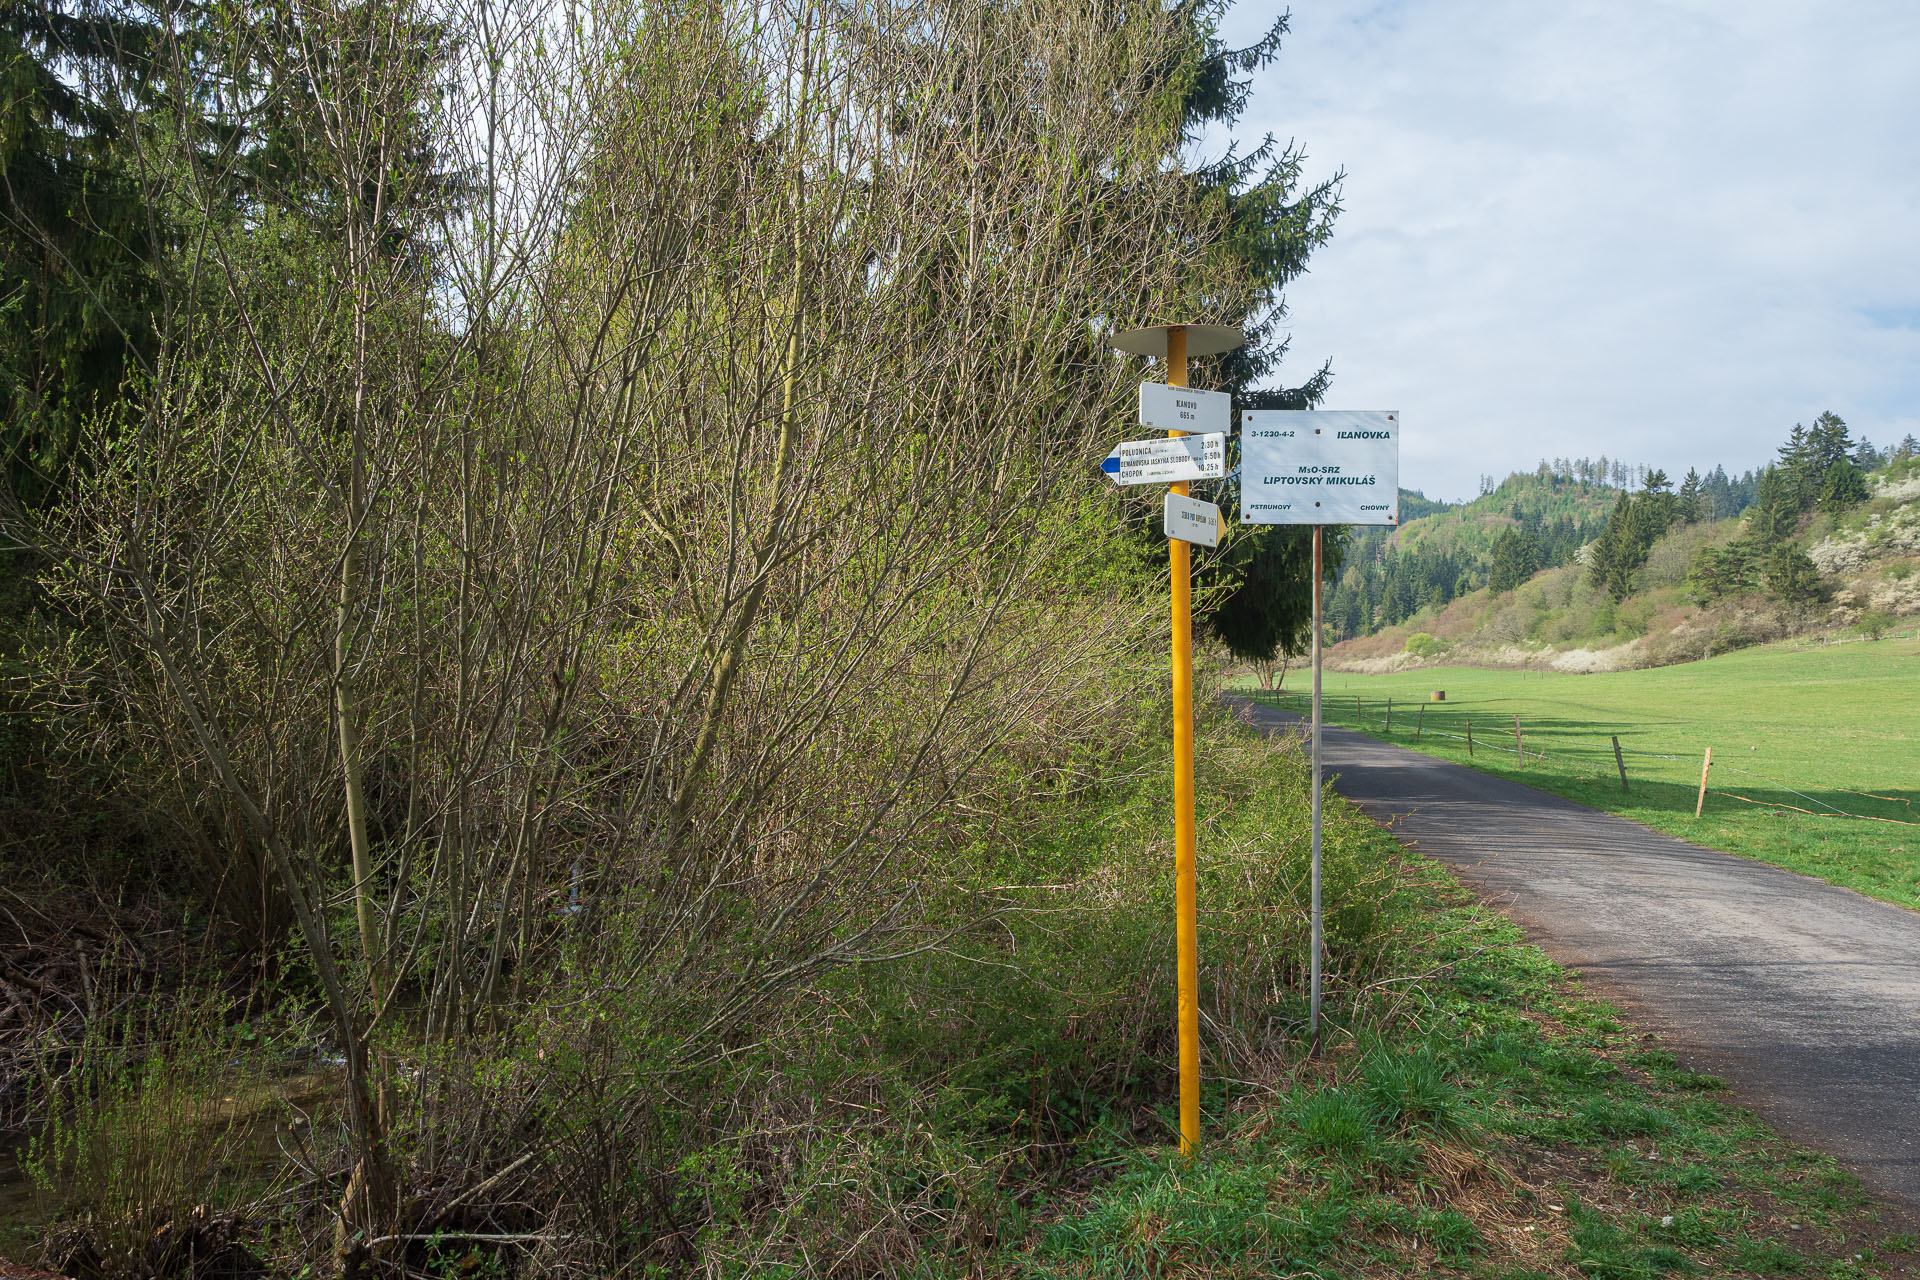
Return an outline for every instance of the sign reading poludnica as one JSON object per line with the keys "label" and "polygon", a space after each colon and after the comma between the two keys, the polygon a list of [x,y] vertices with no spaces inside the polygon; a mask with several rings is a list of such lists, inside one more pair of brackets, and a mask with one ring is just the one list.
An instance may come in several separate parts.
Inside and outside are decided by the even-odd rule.
{"label": "sign reading poludnica", "polygon": [[1103,472],[1116,483],[1123,485],[1176,482],[1200,479],[1218,479],[1224,475],[1225,434],[1211,433],[1123,442],[1117,446],[1101,464]]}
{"label": "sign reading poludnica", "polygon": [[1398,524],[1398,411],[1302,411],[1250,410],[1242,413],[1241,520],[1258,524]]}

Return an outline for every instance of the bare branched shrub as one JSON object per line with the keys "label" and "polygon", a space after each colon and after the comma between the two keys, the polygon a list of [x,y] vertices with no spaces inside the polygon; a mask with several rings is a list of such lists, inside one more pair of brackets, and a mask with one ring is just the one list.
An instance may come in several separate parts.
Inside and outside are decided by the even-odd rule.
{"label": "bare branched shrub", "polygon": [[[924,906],[942,892],[955,833],[1100,750],[1140,694],[1161,622],[1149,567],[1122,537],[1095,472],[1136,373],[1105,351],[1108,327],[1166,316],[1237,318],[1255,295],[1214,248],[1218,216],[1177,169],[1179,73],[1192,35],[1181,10],[1072,0],[865,0],[829,8],[473,0],[444,11],[298,0],[190,35],[223,42],[238,137],[285,144],[311,198],[278,200],[265,146],[150,128],[141,137],[153,196],[196,230],[178,245],[161,359],[128,420],[102,426],[101,465],[72,504],[34,531],[62,597],[101,622],[100,680],[155,773],[207,815],[207,858],[291,918],[348,1064],[341,1258],[389,1255],[518,1164],[477,1129],[464,1054],[546,1033],[601,1067],[488,1105],[542,1113],[542,1090],[598,1089],[635,1059],[682,1067],[728,1051],[786,994],[829,969],[913,953],[939,941]],[[606,1141],[633,1139],[658,1101],[636,1075],[621,1120]],[[177,83],[194,84],[187,17],[172,15]],[[230,177],[251,165],[266,176],[237,207]]]}

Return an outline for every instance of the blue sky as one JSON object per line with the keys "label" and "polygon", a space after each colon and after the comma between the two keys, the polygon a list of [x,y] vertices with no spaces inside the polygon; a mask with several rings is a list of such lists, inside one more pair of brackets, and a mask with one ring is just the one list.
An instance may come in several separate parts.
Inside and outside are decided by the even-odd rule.
{"label": "blue sky", "polygon": [[[1299,0],[1280,60],[1257,76],[1252,104],[1235,132],[1245,141],[1269,132],[1305,145],[1311,177],[1347,170],[1336,235],[1287,294],[1294,353],[1279,382],[1331,357],[1336,377],[1327,408],[1403,410],[1402,484],[1437,497],[1471,497],[1479,475],[1533,466],[1541,457],[1606,455],[1677,471],[1719,461],[1736,470],[1763,463],[1792,426],[1830,408],[1879,445],[1920,430],[1920,0],[1546,2],[1539,0]],[[1227,37],[1250,41],[1278,9],[1244,2],[1227,18]]]}

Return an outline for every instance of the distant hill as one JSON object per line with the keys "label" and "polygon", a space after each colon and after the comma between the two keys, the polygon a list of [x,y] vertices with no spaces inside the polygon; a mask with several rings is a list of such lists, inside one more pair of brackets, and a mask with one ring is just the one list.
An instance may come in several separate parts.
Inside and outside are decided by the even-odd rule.
{"label": "distant hill", "polygon": [[[1533,471],[1512,473],[1497,484],[1485,476],[1480,497],[1465,503],[1433,502],[1416,491],[1401,490],[1401,524],[1396,528],[1353,528],[1341,576],[1328,596],[1327,615],[1332,636],[1341,641],[1372,635],[1485,587],[1510,588],[1540,572],[1573,564],[1581,548],[1600,536],[1620,496],[1652,475],[1652,469],[1603,459],[1544,459]],[[1734,476],[1718,465],[1702,475],[1692,474],[1692,500],[1706,520],[1738,516],[1753,501],[1760,471]]]}
{"label": "distant hill", "polygon": [[[1595,544],[1623,497],[1611,486],[1553,483],[1536,476],[1514,477],[1480,499],[1408,521],[1399,529],[1356,538],[1333,601],[1374,610],[1370,630],[1352,628],[1353,613],[1334,619],[1341,640],[1328,655],[1334,668],[1380,672],[1437,663],[1598,671],[1682,662],[1785,636],[1848,629],[1870,635],[1907,628],[1920,611],[1920,456],[1901,449],[1891,460],[1859,475],[1859,496],[1770,517],[1764,497],[1739,517],[1711,519],[1715,508],[1692,489],[1695,518],[1678,520],[1650,540],[1624,595],[1616,595],[1584,561],[1599,555]],[[1495,590],[1495,548],[1523,528],[1556,530],[1564,522],[1579,531],[1574,551]],[[1414,568],[1450,564],[1461,590],[1391,617]],[[1766,482],[1780,492],[1791,477],[1788,463]],[[1772,551],[1762,558],[1761,538],[1770,538]]]}
{"label": "distant hill", "polygon": [[1441,500],[1430,500],[1419,491],[1399,489],[1401,527],[1410,521],[1453,510],[1459,505]]}
{"label": "distant hill", "polygon": [[1440,607],[1488,583],[1495,544],[1504,531],[1532,538],[1535,569],[1568,563],[1582,545],[1599,534],[1619,492],[1609,485],[1585,482],[1543,466],[1539,471],[1511,475],[1490,492],[1464,504],[1434,502],[1402,489],[1400,526],[1355,528],[1349,545],[1343,572],[1328,600],[1327,613],[1335,638],[1357,638],[1400,623],[1423,609]]}

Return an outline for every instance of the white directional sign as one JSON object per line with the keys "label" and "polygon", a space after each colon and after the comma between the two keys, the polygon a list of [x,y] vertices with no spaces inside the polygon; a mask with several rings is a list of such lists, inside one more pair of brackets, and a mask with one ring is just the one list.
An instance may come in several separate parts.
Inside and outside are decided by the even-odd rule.
{"label": "white directional sign", "polygon": [[1219,478],[1224,474],[1225,435],[1213,434],[1124,442],[1117,446],[1102,463],[1102,470],[1119,485],[1160,483]]}
{"label": "white directional sign", "polygon": [[1231,395],[1225,392],[1203,391],[1143,381],[1139,387],[1139,420],[1142,425],[1159,429],[1195,433],[1231,433]]}
{"label": "white directional sign", "polygon": [[1220,511],[1216,505],[1168,491],[1164,499],[1163,516],[1164,533],[1169,538],[1211,547],[1219,545]]}
{"label": "white directional sign", "polygon": [[1241,518],[1246,523],[1285,524],[1397,524],[1399,413],[1391,411],[1249,411],[1242,413]]}

